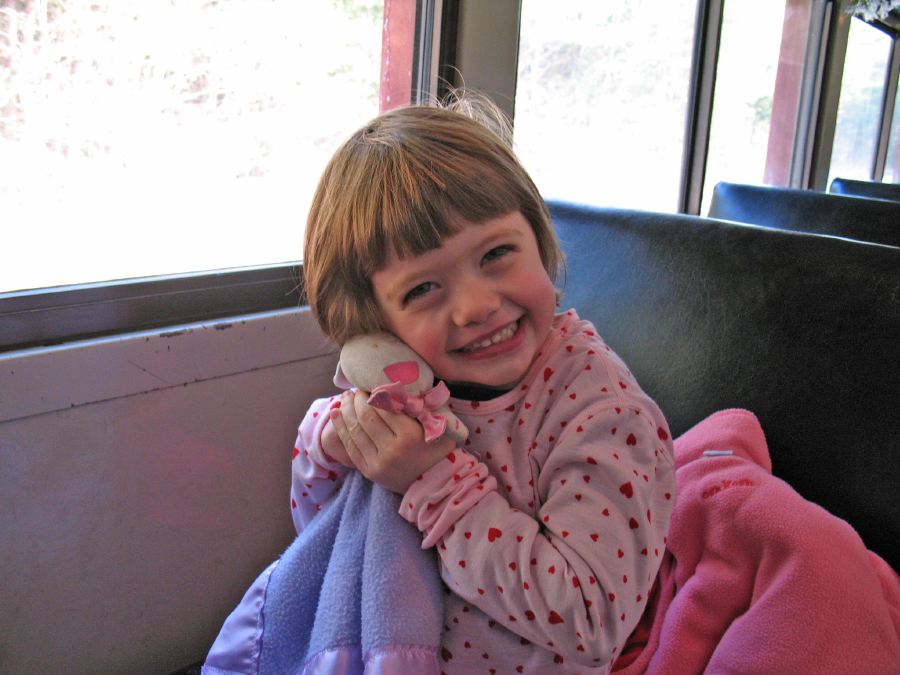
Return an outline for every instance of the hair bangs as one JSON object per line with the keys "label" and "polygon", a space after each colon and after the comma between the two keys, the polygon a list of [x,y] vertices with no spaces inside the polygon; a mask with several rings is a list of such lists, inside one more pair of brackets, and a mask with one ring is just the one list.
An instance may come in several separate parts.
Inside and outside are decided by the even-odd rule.
{"label": "hair bangs", "polygon": [[481,162],[469,152],[456,151],[444,145],[433,144],[422,149],[421,153],[411,152],[407,145],[402,152],[394,153],[373,186],[377,213],[372,214],[373,230],[369,235],[366,249],[368,258],[374,265],[373,271],[383,268],[391,251],[402,259],[419,255],[440,247],[444,240],[460,232],[466,223],[480,223],[521,208],[524,198],[515,182],[496,170],[496,163]]}

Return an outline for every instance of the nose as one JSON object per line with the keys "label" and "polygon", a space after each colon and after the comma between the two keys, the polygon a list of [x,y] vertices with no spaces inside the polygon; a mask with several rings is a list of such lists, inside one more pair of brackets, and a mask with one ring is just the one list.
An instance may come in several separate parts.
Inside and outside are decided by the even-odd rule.
{"label": "nose", "polygon": [[481,280],[474,280],[459,284],[454,295],[454,303],[451,312],[454,325],[459,326],[477,325],[488,320],[491,316],[501,305],[501,298],[497,292]]}

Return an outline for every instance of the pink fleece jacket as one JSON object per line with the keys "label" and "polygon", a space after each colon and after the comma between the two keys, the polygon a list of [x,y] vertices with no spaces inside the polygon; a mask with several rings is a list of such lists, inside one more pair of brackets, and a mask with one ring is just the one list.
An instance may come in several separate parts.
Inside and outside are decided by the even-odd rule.
{"label": "pink fleece jacket", "polygon": [[675,440],[679,500],[672,517],[668,548],[651,605],[633,638],[630,650],[614,667],[619,674],[652,673],[746,673],[755,675],[839,673],[900,674],[900,585],[897,574],[881,559],[867,550],[851,526],[798,495],[788,484],[773,476],[765,437],[756,416],[745,410],[727,410],[714,414]]}

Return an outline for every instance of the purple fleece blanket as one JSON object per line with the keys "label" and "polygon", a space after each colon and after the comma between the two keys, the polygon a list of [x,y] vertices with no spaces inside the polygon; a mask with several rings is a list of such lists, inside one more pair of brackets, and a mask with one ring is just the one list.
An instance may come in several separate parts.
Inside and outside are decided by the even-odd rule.
{"label": "purple fleece blanket", "polygon": [[223,626],[206,659],[202,672],[208,675],[240,673],[439,673],[437,655],[443,624],[443,594],[434,551],[422,551],[420,534],[398,514],[399,497],[370,482],[357,472],[350,472],[338,493],[278,559],[258,577]]}

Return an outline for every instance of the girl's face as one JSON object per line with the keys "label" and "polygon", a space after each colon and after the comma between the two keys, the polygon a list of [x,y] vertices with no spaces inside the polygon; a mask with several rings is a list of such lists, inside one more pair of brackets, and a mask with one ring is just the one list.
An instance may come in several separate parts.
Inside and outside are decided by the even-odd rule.
{"label": "girl's face", "polygon": [[392,253],[385,267],[372,275],[374,295],[388,329],[412,348],[431,366],[437,377],[452,383],[466,383],[509,389],[522,379],[549,332],[556,305],[556,297],[553,285],[541,261],[536,239],[531,227],[520,212],[515,211],[480,224],[467,223],[459,233],[445,240],[439,248],[402,260]]}

